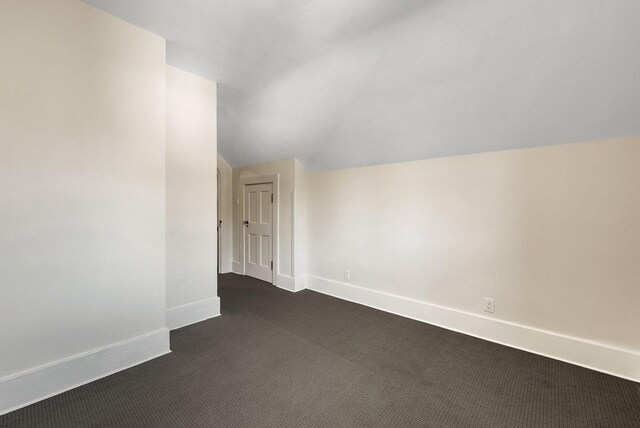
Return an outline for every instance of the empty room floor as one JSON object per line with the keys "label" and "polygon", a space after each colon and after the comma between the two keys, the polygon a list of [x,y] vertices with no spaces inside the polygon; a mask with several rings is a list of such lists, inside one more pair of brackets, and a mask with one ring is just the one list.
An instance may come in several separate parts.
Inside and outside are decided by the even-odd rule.
{"label": "empty room floor", "polygon": [[460,334],[307,290],[293,294],[249,277],[227,274],[218,278],[223,316],[171,332],[172,353],[1,417],[0,427],[48,426],[57,427],[190,427],[496,427],[640,427],[640,384]]}

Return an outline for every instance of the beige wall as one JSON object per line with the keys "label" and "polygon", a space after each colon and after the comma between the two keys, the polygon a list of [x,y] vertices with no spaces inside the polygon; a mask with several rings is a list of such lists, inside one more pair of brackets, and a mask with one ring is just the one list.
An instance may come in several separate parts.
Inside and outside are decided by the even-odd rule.
{"label": "beige wall", "polygon": [[299,281],[304,281],[307,271],[307,176],[301,163],[295,158],[294,163],[295,183],[294,198],[292,206],[294,219],[294,235],[293,244],[294,260],[292,277],[299,278]]}
{"label": "beige wall", "polygon": [[[343,269],[351,270],[350,284],[472,313],[637,351],[640,347],[640,310],[640,138],[555,146],[445,158],[309,174],[308,249],[310,275],[343,282]],[[483,312],[484,297],[495,298],[496,307],[494,315]]]}
{"label": "beige wall", "polygon": [[[0,4],[0,225],[0,378],[120,342],[165,329],[165,40],[75,0],[3,0]],[[59,391],[65,375],[58,374],[50,391],[44,382],[12,389],[6,396],[0,379],[0,407],[16,405],[18,400],[38,397],[29,388],[34,385],[43,394]],[[86,378],[103,375],[100,359],[88,368]],[[159,345],[168,351],[168,335],[164,334]],[[124,354],[119,354],[114,364],[124,364]]]}
{"label": "beige wall", "polygon": [[198,302],[209,302],[209,310],[216,313],[215,304],[211,299],[217,300],[217,269],[216,194],[217,188],[216,83],[171,66],[167,66],[167,111],[166,192],[166,226],[167,308],[170,309]]}
{"label": "beige wall", "polygon": [[222,223],[220,233],[220,273],[227,273],[232,271],[233,249],[233,214],[232,191],[232,169],[225,159],[218,154],[217,157],[218,171],[220,175],[220,193],[219,197],[220,207],[220,214]]}

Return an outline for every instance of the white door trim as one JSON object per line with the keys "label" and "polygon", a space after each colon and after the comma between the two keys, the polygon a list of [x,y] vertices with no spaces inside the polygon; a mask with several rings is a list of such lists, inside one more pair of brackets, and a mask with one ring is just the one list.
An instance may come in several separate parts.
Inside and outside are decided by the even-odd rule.
{"label": "white door trim", "polygon": [[273,235],[272,244],[273,266],[272,284],[277,285],[279,268],[278,257],[278,234],[279,212],[278,206],[279,204],[279,174],[270,174],[258,176],[240,178],[238,191],[239,199],[239,222],[238,226],[242,232],[240,235],[240,266],[242,275],[246,275],[245,256],[245,227],[243,227],[243,223],[245,215],[245,188],[247,185],[272,183],[274,201],[272,205],[272,220]]}

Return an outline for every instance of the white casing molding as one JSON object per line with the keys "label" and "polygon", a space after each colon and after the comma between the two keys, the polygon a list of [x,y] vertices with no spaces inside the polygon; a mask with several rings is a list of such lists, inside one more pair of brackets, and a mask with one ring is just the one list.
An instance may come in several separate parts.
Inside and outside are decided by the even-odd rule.
{"label": "white casing molding", "polygon": [[365,288],[351,284],[310,275],[307,275],[308,289],[437,326],[504,345],[584,367],[640,383],[640,353],[632,350],[619,348],[606,344],[488,317]]}
{"label": "white casing molding", "polygon": [[169,353],[169,329],[161,328],[136,337],[82,353],[28,370],[0,378],[0,415],[5,414],[31,404],[91,382],[163,355]]}
{"label": "white casing molding", "polygon": [[296,278],[287,275],[279,274],[278,275],[277,287],[281,288],[285,290],[293,292],[297,292],[303,290],[307,288],[307,280],[306,276],[300,276]]}
{"label": "white casing molding", "polygon": [[179,328],[211,318],[216,317],[220,315],[220,297],[215,297],[197,301],[171,308],[167,309],[166,314],[166,319],[167,327],[171,330]]}

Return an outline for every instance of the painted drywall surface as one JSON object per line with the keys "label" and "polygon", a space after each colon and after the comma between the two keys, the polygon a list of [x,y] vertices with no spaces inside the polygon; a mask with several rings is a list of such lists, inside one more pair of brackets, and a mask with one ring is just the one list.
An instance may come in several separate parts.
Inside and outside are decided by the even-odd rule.
{"label": "painted drywall surface", "polygon": [[294,220],[293,231],[294,229],[293,240],[294,262],[292,274],[291,276],[295,278],[305,276],[307,272],[307,177],[303,167],[299,160],[295,159],[294,163],[295,173],[294,204],[293,203]]}
{"label": "painted drywall surface", "polygon": [[216,83],[171,66],[167,66],[167,139],[166,162],[166,230],[167,308],[172,308],[211,298],[217,297],[217,268],[216,193],[217,189],[216,110]]}
{"label": "painted drywall surface", "polygon": [[27,370],[163,328],[165,324],[165,124],[165,40],[80,2],[64,0],[3,0],[0,4],[0,183],[0,344],[0,377]]}
{"label": "painted drywall surface", "polygon": [[233,247],[233,232],[232,228],[233,222],[232,185],[232,169],[223,157],[217,154],[217,163],[221,181],[220,186],[221,191],[219,197],[220,205],[220,213],[222,223],[220,233],[220,258],[221,262],[220,269],[220,273],[227,273],[232,271]]}
{"label": "painted drywall surface", "polygon": [[640,55],[635,54],[640,38],[640,0],[485,0],[481,1],[367,0],[243,1],[215,0],[182,2],[171,0],[87,0],[173,41],[168,44],[168,62],[220,81],[220,152],[234,166],[298,157],[309,171],[316,171],[560,143],[640,135]]}
{"label": "painted drywall surface", "polygon": [[[638,302],[640,298],[640,167],[640,138],[626,139],[498,152],[335,171],[308,175],[308,233],[309,275],[344,282],[343,269],[351,270],[351,284],[376,290],[636,351],[640,349]],[[495,298],[495,314],[483,313],[484,297]]]}
{"label": "painted drywall surface", "polygon": [[240,179],[250,177],[275,174],[279,175],[278,226],[278,247],[279,251],[277,260],[278,274],[291,275],[292,271],[292,199],[295,183],[295,159],[285,160],[234,168],[233,171],[233,260],[237,265],[241,260],[240,253],[243,236],[242,223],[243,215],[240,211],[239,198],[243,198],[239,187]]}

